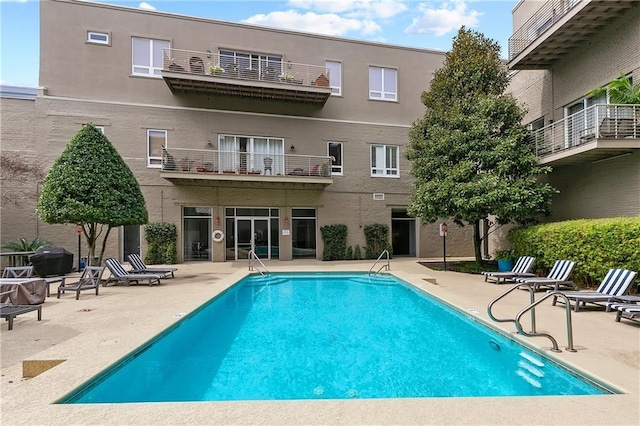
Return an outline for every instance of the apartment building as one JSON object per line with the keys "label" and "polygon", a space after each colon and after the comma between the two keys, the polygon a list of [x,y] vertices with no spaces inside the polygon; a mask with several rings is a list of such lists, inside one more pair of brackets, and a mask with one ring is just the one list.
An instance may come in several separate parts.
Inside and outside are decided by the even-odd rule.
{"label": "apartment building", "polygon": [[608,97],[596,98],[586,95],[591,89],[606,86],[608,82],[625,73],[636,85],[640,80],[640,2],[623,0],[521,0],[513,10],[513,34],[510,39],[508,65],[514,73],[510,90],[528,109],[525,120],[531,127],[536,143],[536,150],[541,162],[552,167],[554,171],[548,176],[549,182],[561,192],[553,197],[551,221],[579,218],[593,218],[623,216],[634,216],[640,214],[640,105],[615,105]]}
{"label": "apartment building", "polygon": [[[433,257],[443,255],[437,224],[423,224],[407,215],[412,181],[410,166],[403,153],[411,123],[425,112],[419,96],[445,58],[443,52],[310,34],[89,2],[56,0],[41,2],[40,89],[33,100],[13,100],[30,103],[33,113],[33,134],[11,138],[3,136],[3,152],[48,170],[65,145],[84,123],[93,123],[108,137],[137,177],[148,207],[150,222],[173,222],[177,228],[179,260],[230,261],[246,259],[252,249],[263,259],[322,258],[321,226],[333,224],[348,225],[348,245],[365,247],[364,226],[376,223],[388,224],[395,256]],[[77,244],[73,225],[44,225],[34,214],[39,181],[35,178],[19,183],[3,178],[3,186],[30,185],[20,203],[3,203],[2,234],[3,241],[36,235],[71,249]],[[124,259],[131,252],[145,252],[144,239],[139,226],[121,228],[108,248],[109,254]],[[449,226],[448,253],[455,256],[472,256],[471,230]],[[13,125],[3,117],[3,126]]]}

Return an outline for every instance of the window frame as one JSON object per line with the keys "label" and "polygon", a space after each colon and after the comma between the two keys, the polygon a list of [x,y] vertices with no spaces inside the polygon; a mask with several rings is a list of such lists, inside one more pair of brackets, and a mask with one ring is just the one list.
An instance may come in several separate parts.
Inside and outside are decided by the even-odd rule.
{"label": "window frame", "polygon": [[340,159],[339,157],[340,163],[336,165],[332,159],[331,171],[332,176],[344,176],[344,143],[341,141],[327,141],[327,156],[332,158],[336,158],[331,154],[331,150],[330,148],[331,144],[335,144],[339,145],[340,153]]}
{"label": "window frame", "polygon": [[[370,144],[370,176],[376,178],[400,178],[400,167],[399,162],[400,158],[399,154],[400,150],[398,145],[378,144]],[[382,167],[378,166],[374,166],[373,162],[374,160],[374,150],[377,148],[383,148],[383,157],[382,161],[384,165]],[[392,148],[395,151],[394,156],[394,160],[396,167],[388,167],[388,158],[387,151]],[[378,173],[375,171],[381,171]]]}
{"label": "window frame", "polygon": [[[87,31],[87,36],[86,43],[93,44],[101,45],[105,45],[109,46],[111,43],[110,38],[110,34],[107,32],[91,31]],[[92,35],[103,36],[107,39],[106,40],[102,40],[94,39],[91,38]]]}
{"label": "window frame", "polygon": [[[162,149],[166,149],[168,146],[168,131],[166,130],[148,128],[150,129],[146,129],[146,146],[147,168],[162,168]],[[160,133],[164,135],[164,142],[161,149],[160,156],[151,156],[150,152],[151,150],[150,141],[151,143],[150,137],[152,132]]]}
{"label": "window frame", "polygon": [[[398,102],[398,72],[397,68],[393,68],[369,65],[369,80],[368,99],[377,101],[394,102]],[[385,74],[393,72],[395,92],[387,92],[385,89],[385,81],[386,79]],[[372,70],[380,70],[380,90],[372,90]],[[386,97],[392,95],[393,98]],[[379,95],[379,97],[373,96],[374,95]]]}
{"label": "window frame", "polygon": [[[149,38],[131,36],[131,71],[132,75],[145,77],[158,78],[162,78],[163,63],[163,59],[161,56],[161,63],[160,67],[154,67],[154,60],[155,58],[154,53],[155,48],[154,44],[162,42],[167,44],[167,46],[161,49],[171,49],[171,42],[168,40],[153,39]],[[149,42],[149,65],[135,63],[135,50],[134,46],[135,40],[141,40]],[[146,68],[148,72],[141,72],[140,69],[143,69]]]}
{"label": "window frame", "polygon": [[[326,60],[325,63],[325,67],[329,72],[329,79],[331,92],[331,96],[335,96],[340,97],[342,96],[342,62],[338,61]],[[339,78],[338,85],[334,85],[335,81],[332,76],[332,71],[329,67],[329,63],[337,65],[339,74]]]}

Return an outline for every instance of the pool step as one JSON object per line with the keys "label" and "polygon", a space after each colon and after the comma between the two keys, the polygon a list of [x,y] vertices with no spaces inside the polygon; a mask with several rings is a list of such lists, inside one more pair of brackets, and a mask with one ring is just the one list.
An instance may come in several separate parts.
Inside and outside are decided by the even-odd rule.
{"label": "pool step", "polygon": [[518,369],[515,373],[531,386],[539,389],[542,388],[541,380],[546,375],[542,369],[544,368],[544,363],[540,360],[528,354],[521,352],[520,355],[521,359],[518,363]]}

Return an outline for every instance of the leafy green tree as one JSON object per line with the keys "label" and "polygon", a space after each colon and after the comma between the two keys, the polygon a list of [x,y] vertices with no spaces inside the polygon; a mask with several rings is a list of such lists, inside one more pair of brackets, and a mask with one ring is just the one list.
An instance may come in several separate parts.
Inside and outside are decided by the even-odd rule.
{"label": "leafy green tree", "polygon": [[64,150],[56,160],[44,180],[38,203],[38,213],[40,218],[49,224],[77,224],[82,226],[89,250],[89,259],[94,259],[98,238],[104,233],[99,259],[101,264],[104,255],[107,239],[112,228],[127,225],[138,225],[148,223],[148,213],[139,185],[130,169],[107,138],[91,124],[87,124],[71,139]]}
{"label": "leafy green tree", "polygon": [[505,93],[509,83],[508,71],[499,57],[500,48],[497,43],[481,34],[462,27],[455,38],[451,52],[447,53],[443,67],[436,71],[428,91],[423,92],[421,99],[426,108],[424,116],[414,122],[410,131],[407,158],[412,161],[412,175],[416,178],[413,188],[409,213],[430,222],[449,217],[460,227],[470,223],[474,228],[473,242],[476,261],[482,263],[481,251],[480,221],[491,215],[495,215],[497,224],[534,222],[538,215],[547,214],[551,197],[555,190],[549,185],[538,182],[539,175],[550,172],[550,168],[539,166],[526,127],[521,124],[524,113],[512,96]]}
{"label": "leafy green tree", "polygon": [[631,85],[632,84],[628,76],[623,73],[621,73],[620,77],[609,82],[608,86],[593,89],[587,93],[587,96],[599,97],[603,97],[609,94],[609,99],[612,104],[640,104],[640,84]]}

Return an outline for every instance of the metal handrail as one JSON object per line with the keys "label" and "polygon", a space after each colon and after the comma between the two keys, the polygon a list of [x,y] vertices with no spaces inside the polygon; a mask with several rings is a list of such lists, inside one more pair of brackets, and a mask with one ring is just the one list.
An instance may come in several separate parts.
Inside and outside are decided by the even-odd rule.
{"label": "metal handrail", "polygon": [[[525,283],[521,283],[515,285],[491,301],[487,307],[487,311],[489,318],[496,322],[516,322],[516,319],[506,318],[497,319],[492,313],[492,308],[494,304],[503,298],[514,290],[523,288],[529,290],[530,296],[530,306],[534,305],[535,301],[535,293],[531,285]],[[531,333],[536,333],[536,326],[535,311],[533,308],[531,311]]]}
{"label": "metal handrail", "polygon": [[[269,274],[269,271],[261,260],[257,255],[254,250],[250,250],[248,253],[249,265],[249,271],[253,271],[255,269],[254,268],[263,276]],[[264,270],[266,272],[264,272],[259,269],[255,268],[252,263],[252,259],[255,259],[261,266]]]}
{"label": "metal handrail", "polygon": [[382,256],[386,254],[386,257],[387,263],[382,265],[374,274],[375,275],[376,275],[383,269],[387,270],[386,271],[390,270],[390,256],[389,251],[385,249],[378,257],[370,269],[367,275],[371,275],[373,270],[378,262],[381,260]]}
{"label": "metal handrail", "polygon": [[556,297],[560,296],[565,299],[566,321],[567,325],[568,345],[565,349],[570,352],[577,352],[574,348],[573,342],[572,327],[571,310],[570,303],[566,295],[558,291],[554,291],[548,293],[540,299],[531,304],[523,309],[517,314],[514,322],[518,333],[530,337],[538,337],[536,336],[547,337],[551,341],[553,346],[550,351],[557,352],[562,352],[558,347],[557,340],[547,333],[538,333],[534,332],[528,333],[523,331],[520,322],[520,317],[529,310],[533,313],[535,307],[543,301],[552,296]]}

